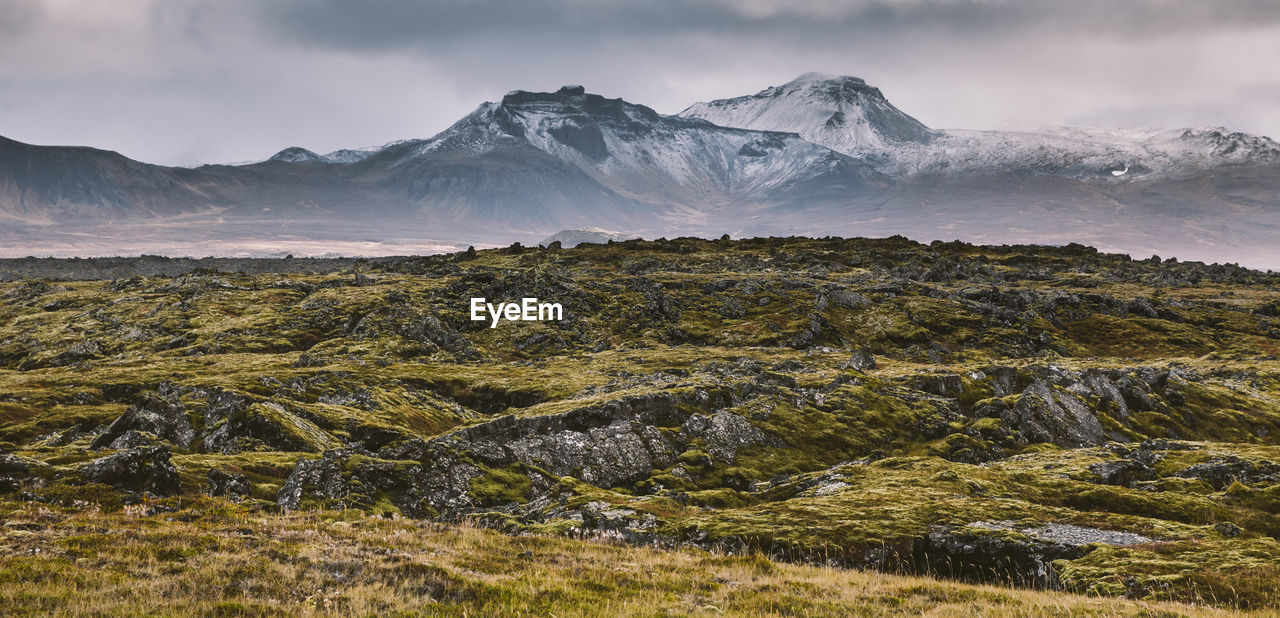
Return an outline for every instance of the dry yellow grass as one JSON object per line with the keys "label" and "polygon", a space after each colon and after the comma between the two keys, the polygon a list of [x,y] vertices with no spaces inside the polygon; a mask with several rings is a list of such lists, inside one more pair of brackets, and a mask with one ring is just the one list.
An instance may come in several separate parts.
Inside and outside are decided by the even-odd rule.
{"label": "dry yellow grass", "polygon": [[218,500],[192,499],[178,512],[148,513],[136,506],[116,513],[51,509],[37,505],[9,503],[0,508],[5,520],[0,545],[0,615],[445,615],[474,616],[721,615],[1132,616],[1235,615],[1227,611],[1188,605],[1090,597],[774,562],[758,556],[725,556],[690,550],[663,550],[555,537],[514,537],[472,527],[370,517],[358,512],[319,512],[278,515],[248,513]]}

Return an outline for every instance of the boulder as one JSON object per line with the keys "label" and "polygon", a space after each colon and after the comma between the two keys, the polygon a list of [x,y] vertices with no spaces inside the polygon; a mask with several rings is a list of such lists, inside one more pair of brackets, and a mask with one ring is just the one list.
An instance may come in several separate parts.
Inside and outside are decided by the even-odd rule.
{"label": "boulder", "polygon": [[1018,372],[1015,367],[1007,366],[990,366],[983,369],[982,373],[990,379],[995,397],[1004,397],[1013,394],[1017,392],[1018,380]]}
{"label": "boulder", "polygon": [[917,377],[917,388],[926,392],[945,397],[958,397],[963,391],[963,383],[961,377],[957,374],[933,374]]}
{"label": "boulder", "polygon": [[864,307],[872,304],[868,298],[856,292],[832,286],[828,286],[818,291],[815,303],[815,310],[823,311],[829,308],[843,308],[847,309]]}
{"label": "boulder", "polygon": [[245,496],[249,495],[251,487],[246,475],[239,473],[231,473],[216,469],[210,469],[208,477],[208,483],[209,493],[214,496],[224,496],[238,502]]}
{"label": "boulder", "polygon": [[50,466],[42,462],[25,458],[12,454],[0,454],[0,492],[12,492],[17,491],[25,484],[39,479],[50,470]]}
{"label": "boulder", "polygon": [[1107,434],[1097,417],[1079,397],[1067,391],[1055,387],[1049,382],[1038,380],[1023,391],[1016,405],[1000,415],[1006,425],[1017,429],[1020,443],[1046,442],[1069,448],[1100,445],[1106,442]]}
{"label": "boulder", "polygon": [[477,505],[472,496],[472,480],[484,474],[478,466],[462,460],[452,451],[423,443],[416,453],[423,461],[388,460],[372,457],[360,450],[345,448],[326,451],[320,459],[300,459],[277,493],[277,504],[284,511],[301,508],[309,500],[329,501],[331,506],[347,505],[369,507],[384,497],[404,514],[413,517],[437,517],[452,519],[476,510]]}
{"label": "boulder", "polygon": [[1143,462],[1130,459],[1095,463],[1089,466],[1089,470],[1099,475],[1099,481],[1103,484],[1131,487],[1141,481],[1149,481],[1155,479],[1157,475],[1155,470]]}
{"label": "boulder", "polygon": [[695,415],[689,418],[682,426],[682,431],[690,437],[699,436],[706,440],[708,453],[718,460],[729,463],[733,462],[739,449],[756,445],[780,446],[784,444],[779,438],[770,435],[754,427],[743,416],[723,410],[709,416]]}
{"label": "boulder", "polygon": [[[91,443],[90,448],[96,449],[111,448],[115,449],[132,448],[143,444],[146,440],[139,440],[136,432],[145,432],[182,448],[189,448],[195,438],[195,432],[187,415],[185,407],[179,402],[162,397],[155,393],[145,393],[110,425],[107,430]],[[121,439],[130,433],[136,434],[121,442]]]}
{"label": "boulder", "polygon": [[280,404],[272,402],[261,402],[237,409],[205,439],[206,448],[230,454],[244,451],[263,450],[302,452],[319,452],[340,446],[337,440],[310,420],[292,412]]}
{"label": "boulder", "polygon": [[[915,540],[912,550],[915,571],[980,582],[1001,581],[1023,586],[1042,588],[1058,588],[1058,579],[1053,564],[1054,560],[1078,558],[1085,553],[1085,549],[1068,544],[1003,534],[977,533],[959,530],[943,526],[934,526],[928,534]],[[969,528],[983,528],[981,522]]]}
{"label": "boulder", "polygon": [[863,348],[853,353],[849,360],[842,365],[842,369],[853,369],[859,371],[867,371],[877,369],[877,363],[869,348]]}
{"label": "boulder", "polygon": [[1200,479],[1207,482],[1217,490],[1222,490],[1237,481],[1246,485],[1256,485],[1262,483],[1280,483],[1280,465],[1266,460],[1254,461],[1246,460],[1234,455],[1228,455],[1213,458],[1206,462],[1190,466],[1176,473],[1176,477]]}
{"label": "boulder", "polygon": [[87,481],[109,484],[123,490],[138,492],[147,492],[161,496],[179,493],[179,478],[178,471],[170,461],[170,451],[166,445],[125,451],[91,461],[79,467],[78,472]]}

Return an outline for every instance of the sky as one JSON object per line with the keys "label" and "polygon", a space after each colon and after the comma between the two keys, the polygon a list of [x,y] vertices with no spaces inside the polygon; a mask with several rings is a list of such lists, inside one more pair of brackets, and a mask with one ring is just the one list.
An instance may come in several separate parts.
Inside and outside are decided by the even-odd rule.
{"label": "sky", "polygon": [[142,161],[171,165],[259,160],[291,145],[322,152],[434,135],[480,105],[515,89],[550,91],[568,83],[674,114],[696,101],[750,94],[810,71],[859,76],[881,89],[894,105],[936,129],[999,129],[1069,124],[1127,128],[1218,126],[1280,138],[1280,2],[1265,0],[657,0],[618,2],[590,0],[111,0],[0,0],[0,135],[34,144],[85,145],[114,150]]}

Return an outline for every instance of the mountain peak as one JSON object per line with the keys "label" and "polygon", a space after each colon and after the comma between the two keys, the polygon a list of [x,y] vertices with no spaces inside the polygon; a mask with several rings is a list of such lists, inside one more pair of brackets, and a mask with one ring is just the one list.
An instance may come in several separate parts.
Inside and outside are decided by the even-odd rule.
{"label": "mountain peak", "polygon": [[305,148],[295,146],[286,148],[280,151],[267,160],[274,161],[294,163],[305,162],[326,162],[325,157]]}
{"label": "mountain peak", "polygon": [[894,107],[879,90],[857,77],[819,73],[806,73],[784,84],[767,88],[756,94],[696,104],[682,112],[682,116],[702,119],[724,126],[762,130],[794,132],[811,141],[845,154],[890,148],[898,142],[929,142],[935,134],[928,127]]}
{"label": "mountain peak", "polygon": [[507,112],[527,116],[531,114],[580,117],[584,121],[588,116],[596,121],[629,121],[656,122],[660,115],[652,109],[642,105],[630,103],[620,98],[611,99],[597,94],[588,93],[582,85],[566,85],[553,92],[534,92],[519,90],[508,92],[497,106]]}
{"label": "mountain peak", "polygon": [[807,84],[835,82],[842,83],[851,83],[864,85],[867,83],[861,78],[844,75],[840,75],[817,72],[809,72],[801,75],[786,84],[787,85],[803,85]]}

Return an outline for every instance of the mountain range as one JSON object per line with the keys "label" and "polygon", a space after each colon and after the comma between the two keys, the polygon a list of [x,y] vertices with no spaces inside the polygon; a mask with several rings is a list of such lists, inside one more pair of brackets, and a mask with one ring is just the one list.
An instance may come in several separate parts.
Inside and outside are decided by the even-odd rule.
{"label": "mountain range", "polygon": [[109,151],[81,147],[35,146],[0,138],[0,250],[4,255],[219,254],[416,252],[537,241],[559,230],[596,228],[639,236],[904,235],[923,241],[960,239],[988,243],[1090,244],[1110,251],[1280,268],[1280,145],[1271,139],[1217,128],[1146,131],[1064,128],[1022,132],[935,130],[893,106],[879,90],[859,78],[810,74],[753,95],[694,104],[675,116],[569,85],[549,93],[515,91],[479,107],[433,138],[401,140],[380,148],[341,150],[323,155],[294,146],[258,163],[187,168],[149,165]]}

